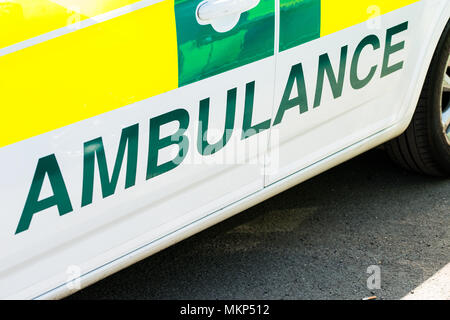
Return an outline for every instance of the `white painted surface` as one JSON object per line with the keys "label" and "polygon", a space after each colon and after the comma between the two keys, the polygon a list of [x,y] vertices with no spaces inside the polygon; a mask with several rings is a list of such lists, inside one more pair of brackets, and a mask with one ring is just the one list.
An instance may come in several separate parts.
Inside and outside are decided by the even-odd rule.
{"label": "white painted surface", "polygon": [[449,263],[430,278],[408,294],[401,300],[450,300],[450,263]]}

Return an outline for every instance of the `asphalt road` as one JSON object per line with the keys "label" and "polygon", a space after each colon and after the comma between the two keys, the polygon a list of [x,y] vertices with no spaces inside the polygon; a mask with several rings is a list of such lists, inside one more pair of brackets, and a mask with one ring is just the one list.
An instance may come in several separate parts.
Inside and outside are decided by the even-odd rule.
{"label": "asphalt road", "polygon": [[[374,150],[287,191],[222,223],[136,264],[73,295],[69,299],[359,299],[374,295],[381,299],[400,299],[450,262],[450,180],[441,180],[403,171],[392,164],[382,150]],[[381,271],[381,289],[367,289],[367,268],[372,265],[379,266]]]}

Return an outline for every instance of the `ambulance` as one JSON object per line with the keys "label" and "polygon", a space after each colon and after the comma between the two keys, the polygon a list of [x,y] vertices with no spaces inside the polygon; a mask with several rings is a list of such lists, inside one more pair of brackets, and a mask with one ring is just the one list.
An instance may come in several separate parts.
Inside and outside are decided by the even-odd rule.
{"label": "ambulance", "polygon": [[410,170],[447,179],[450,173],[450,0],[27,0],[0,0],[0,102],[2,107],[0,145],[0,299],[60,299],[308,179],[373,148],[382,146],[396,163]]}

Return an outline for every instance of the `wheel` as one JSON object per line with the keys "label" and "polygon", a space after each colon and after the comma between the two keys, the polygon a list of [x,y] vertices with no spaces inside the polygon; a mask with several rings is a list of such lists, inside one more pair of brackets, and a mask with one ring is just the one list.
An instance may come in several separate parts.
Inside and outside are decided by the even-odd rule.
{"label": "wheel", "polygon": [[436,176],[443,176],[448,177],[450,174],[450,24],[447,24],[431,63],[414,116],[408,128],[402,135],[395,139],[386,143],[385,147],[391,159],[404,168],[421,173]]}

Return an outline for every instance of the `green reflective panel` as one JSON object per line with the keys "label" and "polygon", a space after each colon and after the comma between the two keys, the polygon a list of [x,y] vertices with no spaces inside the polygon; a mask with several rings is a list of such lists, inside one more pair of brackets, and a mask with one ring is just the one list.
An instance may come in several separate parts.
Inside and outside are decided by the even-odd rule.
{"label": "green reflective panel", "polygon": [[321,0],[280,0],[280,52],[316,39],[320,37],[321,15]]}
{"label": "green reflective panel", "polygon": [[220,33],[214,30],[211,25],[199,25],[196,19],[195,12],[200,0],[175,0],[175,10],[177,31],[179,74],[179,86],[183,86],[244,65],[274,55],[274,0],[263,0],[254,8],[242,14],[238,23],[231,31]]}

